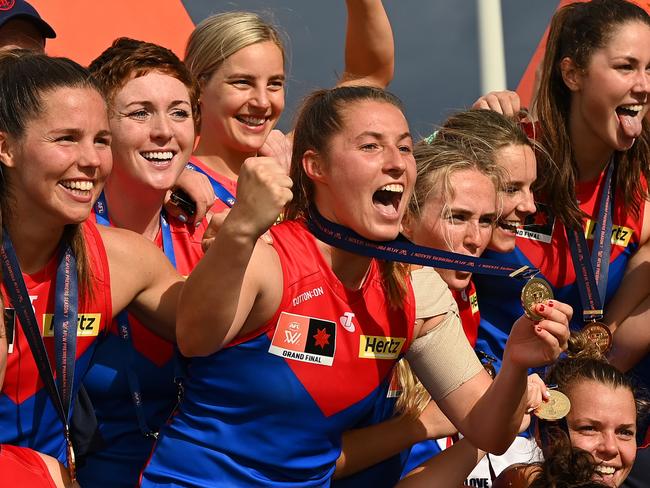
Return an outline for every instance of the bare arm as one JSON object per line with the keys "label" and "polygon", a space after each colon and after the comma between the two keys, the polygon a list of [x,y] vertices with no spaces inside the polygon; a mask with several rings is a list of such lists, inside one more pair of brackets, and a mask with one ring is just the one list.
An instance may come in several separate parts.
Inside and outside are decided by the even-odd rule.
{"label": "bare arm", "polygon": [[221,226],[206,254],[189,276],[180,298],[177,319],[177,337],[179,348],[183,354],[191,357],[208,355],[217,351],[242,332],[252,329],[270,317],[280,303],[282,277],[280,265],[275,250],[265,244],[256,245],[260,236],[274,223],[285,203],[291,199],[291,181],[283,167],[273,158],[257,157],[248,159],[242,167],[238,182],[238,199]]}
{"label": "bare arm", "polygon": [[[454,391],[438,401],[440,408],[459,430],[473,444],[489,452],[500,453],[505,451],[521,428],[528,405],[528,387],[527,372],[528,368],[551,363],[566,348],[569,335],[568,325],[572,312],[571,306],[553,300],[553,307],[537,305],[536,312],[545,318],[537,324],[525,317],[521,317],[514,324],[507,343],[501,370],[493,382],[486,371],[481,371]],[[411,363],[419,377],[423,382],[423,375],[418,372],[416,366]]]}
{"label": "bare arm", "polygon": [[614,332],[618,326],[622,324],[639,306],[650,294],[650,243],[645,243],[629,261],[627,265],[624,277],[614,297],[607,306],[607,311],[605,319],[611,330]]}
{"label": "bare arm", "polygon": [[611,364],[621,371],[626,372],[632,368],[650,352],[650,296],[647,296],[629,315],[616,329],[613,336],[613,345],[608,358]]}
{"label": "bare arm", "polygon": [[346,431],[343,435],[341,454],[337,460],[334,478],[342,478],[353,474],[385,460],[421,441],[444,437],[454,434],[458,431],[438,408],[435,402],[431,401],[419,417],[405,415],[397,416],[384,422],[363,428]]}
{"label": "bare arm", "polygon": [[124,229],[100,226],[98,228],[107,251],[111,280],[111,292],[114,316],[125,308],[132,313],[146,326],[158,335],[170,341],[175,341],[175,320],[177,301],[184,281],[162,252],[152,243],[140,235]]}
{"label": "bare arm", "polygon": [[479,461],[485,456],[485,452],[473,446],[467,439],[464,438],[454,444],[412,471],[396,486],[402,488],[429,488],[433,486],[456,487],[462,487],[466,479]]}
{"label": "bare arm", "polygon": [[385,88],[393,78],[394,68],[394,41],[391,26],[381,0],[346,0],[348,19],[345,52],[345,70],[338,85],[350,85],[359,84],[370,85]]}

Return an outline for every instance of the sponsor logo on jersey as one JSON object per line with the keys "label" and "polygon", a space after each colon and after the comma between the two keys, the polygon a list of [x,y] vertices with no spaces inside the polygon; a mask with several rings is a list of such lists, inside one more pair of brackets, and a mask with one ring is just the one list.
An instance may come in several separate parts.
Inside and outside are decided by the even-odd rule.
{"label": "sponsor logo on jersey", "polygon": [[476,292],[474,292],[469,296],[469,300],[472,314],[476,314],[479,310],[478,301]]}
{"label": "sponsor logo on jersey", "polygon": [[536,202],[537,211],[533,214],[526,217],[523,227],[517,229],[517,237],[519,237],[539,241],[546,243],[551,243],[555,221],[555,217],[550,207],[542,203]]}
{"label": "sponsor logo on jersey", "polygon": [[329,366],[333,364],[336,342],[335,338],[336,332],[336,322],[285,312],[281,312],[269,349],[269,353],[288,359]]}
{"label": "sponsor logo on jersey", "polygon": [[324,291],[322,286],[320,286],[304,292],[300,294],[293,298],[292,303],[294,307],[311,299],[317,297],[324,295]]}
{"label": "sponsor logo on jersey", "polygon": [[351,333],[355,331],[355,326],[353,322],[353,320],[355,316],[355,314],[351,312],[344,312],[343,316],[340,317],[339,320],[344,329]]}
{"label": "sponsor logo on jersey", "polygon": [[[616,225],[612,225],[611,244],[623,247],[627,247],[633,234],[633,229],[624,226]],[[585,238],[593,240],[595,230],[596,222],[590,219],[586,221],[585,228]]]}
{"label": "sponsor logo on jersey", "polygon": [[407,338],[378,336],[372,336],[360,335],[359,354],[359,358],[378,359],[396,359],[399,355],[402,348]]}
{"label": "sponsor logo on jersey", "polygon": [[[101,313],[79,313],[77,319],[77,336],[98,336],[100,328],[101,318]],[[43,337],[54,337],[53,318],[53,314],[43,314]]]}
{"label": "sponsor logo on jersey", "polygon": [[16,321],[15,310],[12,308],[4,308],[4,316],[5,332],[7,340],[8,350],[8,354],[11,354],[13,352],[15,339]]}

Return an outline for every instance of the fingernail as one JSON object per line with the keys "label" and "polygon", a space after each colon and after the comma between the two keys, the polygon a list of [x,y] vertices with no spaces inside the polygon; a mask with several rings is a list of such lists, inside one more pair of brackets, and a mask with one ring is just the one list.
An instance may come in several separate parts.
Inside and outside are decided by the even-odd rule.
{"label": "fingernail", "polygon": [[549,307],[554,307],[554,302],[550,300],[547,303]]}
{"label": "fingernail", "polygon": [[184,223],[188,222],[187,221],[187,217],[183,214],[181,214],[178,216],[178,220],[179,220]]}
{"label": "fingernail", "polygon": [[545,306],[542,304],[540,304],[538,308],[539,311],[543,311],[545,310]]}
{"label": "fingernail", "polygon": [[535,329],[538,333],[541,333],[542,329],[540,326],[536,326]]}

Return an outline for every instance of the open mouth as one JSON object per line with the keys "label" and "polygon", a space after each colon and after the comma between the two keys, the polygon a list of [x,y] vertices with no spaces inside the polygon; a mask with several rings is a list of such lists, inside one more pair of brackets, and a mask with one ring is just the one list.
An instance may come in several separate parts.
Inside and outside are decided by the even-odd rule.
{"label": "open mouth", "polygon": [[259,127],[263,125],[267,121],[267,117],[263,117],[247,115],[238,115],[234,117],[241,123],[251,127]]}
{"label": "open mouth", "polygon": [[89,197],[94,187],[94,182],[87,180],[62,180],[57,183],[75,195],[81,197]]}
{"label": "open mouth", "polygon": [[498,227],[499,227],[507,231],[512,233],[516,233],[517,229],[521,224],[519,221],[515,221],[499,220],[497,223]]}
{"label": "open mouth", "polygon": [[168,165],[176,154],[172,151],[148,151],[146,152],[141,152],[140,155],[155,166],[161,166]]}
{"label": "open mouth", "polygon": [[373,204],[383,212],[388,215],[398,215],[399,207],[401,201],[404,189],[403,184],[389,184],[383,186],[373,193]]}
{"label": "open mouth", "polygon": [[636,138],[641,134],[642,128],[642,117],[639,116],[643,108],[643,104],[628,104],[622,105],[615,109],[621,127],[625,135],[630,138]]}

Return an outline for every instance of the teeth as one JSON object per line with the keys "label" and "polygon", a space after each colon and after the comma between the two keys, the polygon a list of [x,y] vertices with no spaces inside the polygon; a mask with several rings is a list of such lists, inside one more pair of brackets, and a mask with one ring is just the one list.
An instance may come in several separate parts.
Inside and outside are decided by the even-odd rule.
{"label": "teeth", "polygon": [[639,113],[643,108],[643,105],[641,104],[632,104],[628,105],[621,105],[619,108]]}
{"label": "teeth", "polygon": [[612,474],[615,472],[615,468],[612,466],[600,465],[596,465],[595,469],[598,473],[605,474]]}
{"label": "teeth", "polygon": [[170,151],[152,151],[150,152],[142,152],[141,154],[145,159],[152,160],[169,160],[173,158],[173,153]]}
{"label": "teeth", "polygon": [[399,184],[387,184],[389,185],[385,185],[378,190],[381,191],[386,191],[399,193],[403,193],[403,185]]}
{"label": "teeth", "polygon": [[84,181],[68,180],[60,182],[61,185],[69,189],[75,190],[88,191],[92,190],[95,184],[91,181]]}
{"label": "teeth", "polygon": [[266,118],[264,117],[258,117],[250,116],[240,115],[236,118],[247,125],[258,126],[262,125],[266,120]]}

